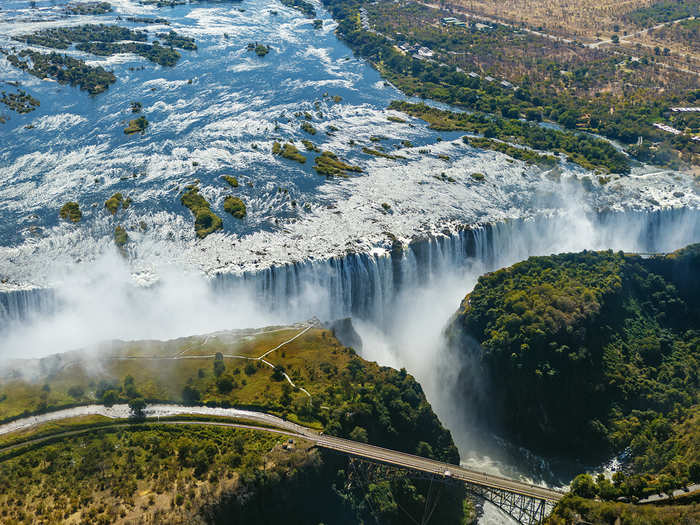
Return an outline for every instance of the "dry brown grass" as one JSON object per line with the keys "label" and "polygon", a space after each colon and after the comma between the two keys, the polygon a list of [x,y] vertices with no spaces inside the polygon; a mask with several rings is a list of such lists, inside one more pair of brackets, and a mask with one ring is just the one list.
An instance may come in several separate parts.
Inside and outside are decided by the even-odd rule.
{"label": "dry brown grass", "polygon": [[516,23],[522,23],[534,27],[543,27],[549,32],[563,36],[573,36],[582,40],[593,41],[597,35],[605,36],[613,31],[613,26],[618,24],[621,31],[627,30],[632,31],[632,27],[626,27],[622,19],[623,15],[631,11],[652,5],[654,0],[601,1],[593,0],[505,0],[501,1],[487,0],[457,0],[451,3],[464,8],[471,12]]}

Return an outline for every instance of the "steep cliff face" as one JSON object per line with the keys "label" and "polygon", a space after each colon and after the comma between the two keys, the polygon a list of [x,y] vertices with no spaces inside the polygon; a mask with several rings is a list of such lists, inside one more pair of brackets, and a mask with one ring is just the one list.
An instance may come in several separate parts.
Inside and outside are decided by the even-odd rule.
{"label": "steep cliff face", "polygon": [[660,418],[670,424],[682,421],[689,407],[698,403],[700,340],[700,245],[693,245],[669,255],[649,258],[610,252],[585,252],[533,258],[481,277],[473,291],[465,299],[447,329],[448,338],[469,360],[469,377],[485,376],[482,389],[466,378],[462,385],[489,421],[514,440],[539,451],[564,454],[571,457],[591,457],[634,444],[635,461],[647,466],[641,470],[661,470],[649,449],[669,438],[662,432],[652,432],[652,439],[641,438]]}

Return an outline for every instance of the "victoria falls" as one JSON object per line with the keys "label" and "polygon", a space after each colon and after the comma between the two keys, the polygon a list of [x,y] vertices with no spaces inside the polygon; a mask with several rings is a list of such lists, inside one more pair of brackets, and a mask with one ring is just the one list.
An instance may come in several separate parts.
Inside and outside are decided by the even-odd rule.
{"label": "victoria falls", "polygon": [[569,14],[567,1],[535,2],[532,12],[509,0],[495,13],[489,1],[234,0],[6,0],[0,7],[0,521],[8,523],[257,523],[342,524],[403,523],[692,524],[700,521],[700,301],[700,57],[694,38],[700,3],[637,1],[605,11],[584,1]]}

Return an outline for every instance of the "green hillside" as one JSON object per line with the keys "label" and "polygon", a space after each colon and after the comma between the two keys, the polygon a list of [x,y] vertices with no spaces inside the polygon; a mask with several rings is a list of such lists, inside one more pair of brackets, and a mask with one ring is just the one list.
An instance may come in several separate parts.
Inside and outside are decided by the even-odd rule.
{"label": "green hillside", "polygon": [[[286,436],[251,430],[149,422],[118,426],[101,417],[91,416],[42,426],[4,436],[0,442],[0,520],[4,523],[129,523],[140,522],[181,523],[287,523],[296,524],[405,523],[409,516],[419,519],[437,492],[428,482],[408,479],[403,473],[391,478],[367,479],[351,471],[345,456],[319,450],[299,439],[289,448]],[[0,380],[0,413],[5,420],[77,404],[133,402],[139,400],[256,408],[329,433],[457,463],[460,458],[451,436],[435,416],[418,383],[403,370],[398,371],[362,360],[352,349],[342,345],[329,330],[317,326],[299,325],[224,332],[169,341],[114,342],[88,353],[78,352],[57,355],[36,361],[17,361]],[[467,523],[474,511],[462,487],[443,487],[433,519],[437,523]],[[3,450],[5,445],[92,425],[91,432]]]}
{"label": "green hillside", "polygon": [[465,380],[464,390],[474,398],[487,419],[508,437],[537,451],[596,461],[627,449],[630,456],[629,466],[608,496],[634,498],[672,486],[683,486],[700,477],[700,426],[697,421],[700,377],[700,245],[694,245],[670,255],[649,258],[610,252],[587,252],[532,258],[513,266],[482,276],[471,294],[466,297],[448,329],[448,335],[486,379],[484,387]]}

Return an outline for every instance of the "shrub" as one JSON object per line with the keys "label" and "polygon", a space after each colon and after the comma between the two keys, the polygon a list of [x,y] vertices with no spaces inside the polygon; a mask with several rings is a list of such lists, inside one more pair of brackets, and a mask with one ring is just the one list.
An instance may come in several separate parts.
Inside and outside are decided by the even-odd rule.
{"label": "shrub", "polygon": [[84,394],[84,390],[82,386],[76,385],[77,386],[73,386],[68,389],[68,394],[72,397],[76,399],[82,398]]}
{"label": "shrub", "polygon": [[595,482],[591,475],[587,474],[580,474],[572,481],[570,490],[574,495],[585,498],[591,499],[595,497],[597,493],[597,487]]}
{"label": "shrub", "polygon": [[199,390],[195,387],[190,385],[186,385],[183,389],[182,396],[184,403],[196,403],[200,401],[201,394]]}
{"label": "shrub", "polygon": [[60,210],[59,214],[62,219],[68,220],[74,223],[80,222],[82,217],[82,213],[77,202],[71,201],[63,205]]}
{"label": "shrub", "polygon": [[229,213],[234,217],[238,219],[241,219],[245,217],[247,213],[246,206],[240,198],[231,196],[227,196],[224,201],[224,210]]}

